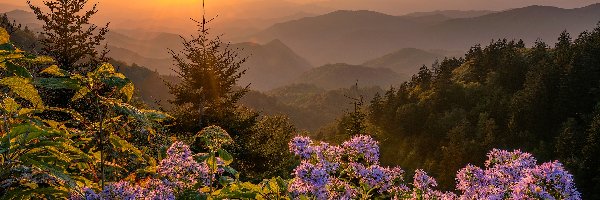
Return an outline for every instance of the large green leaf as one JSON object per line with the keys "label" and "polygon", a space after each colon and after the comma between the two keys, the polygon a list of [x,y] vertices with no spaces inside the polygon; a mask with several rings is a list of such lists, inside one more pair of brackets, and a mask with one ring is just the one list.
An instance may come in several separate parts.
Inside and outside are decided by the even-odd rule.
{"label": "large green leaf", "polygon": [[34,107],[39,109],[43,109],[43,103],[37,91],[31,82],[31,79],[20,77],[13,76],[11,77],[7,77],[0,80],[0,85],[4,85],[10,88],[12,92],[16,93],[20,97],[27,100],[32,103]]}
{"label": "large green leaf", "polygon": [[37,78],[35,81],[35,85],[38,86],[51,89],[65,89],[76,90],[80,90],[81,87],[78,81],[73,79],[67,78]]}
{"label": "large green leaf", "polygon": [[20,107],[20,105],[13,99],[9,97],[3,99],[2,103],[0,106],[2,109],[8,113],[13,113],[17,111]]}
{"label": "large green leaf", "polygon": [[[66,71],[62,69],[60,69],[57,65],[53,65],[51,66],[46,68],[40,73],[45,74],[46,74],[59,77],[65,77],[69,75],[70,74]],[[37,57],[41,59],[43,58],[41,57]]]}
{"label": "large green leaf", "polygon": [[28,78],[32,78],[31,74],[29,72],[26,68],[16,64],[11,61],[7,61],[6,63],[5,61],[6,68],[9,74],[11,75],[23,77]]}
{"label": "large green leaf", "polygon": [[225,166],[226,166],[230,165],[233,161],[233,156],[230,154],[224,149],[220,149],[218,150],[219,158],[221,158]]}
{"label": "large green leaf", "polygon": [[125,140],[124,140],[119,137],[114,135],[110,135],[109,138],[110,141],[113,146],[121,150],[122,151],[127,151],[132,153],[138,157],[141,158],[143,157],[142,153],[138,148],[134,146],[130,143]]}
{"label": "large green leaf", "polygon": [[3,28],[0,28],[0,44],[5,44],[10,42],[10,36],[7,31]]}

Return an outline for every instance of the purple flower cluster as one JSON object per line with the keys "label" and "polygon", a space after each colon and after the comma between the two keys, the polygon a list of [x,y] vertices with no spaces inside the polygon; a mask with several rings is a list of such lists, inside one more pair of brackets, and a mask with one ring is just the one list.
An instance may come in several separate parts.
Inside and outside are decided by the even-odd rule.
{"label": "purple flower cluster", "polygon": [[99,194],[88,188],[83,188],[83,194],[73,194],[69,199],[76,200],[110,200],[114,199],[133,200],[138,199],[161,200],[166,200],[175,199],[175,192],[190,188],[200,181],[205,185],[209,183],[210,179],[209,167],[204,163],[199,163],[194,160],[190,147],[181,142],[175,142],[167,151],[167,157],[160,162],[157,171],[161,178],[150,178],[135,184],[125,181],[116,182],[105,186]]}
{"label": "purple flower cluster", "polygon": [[199,163],[195,161],[192,153],[189,147],[182,142],[175,142],[167,151],[167,157],[161,161],[158,167],[157,172],[174,184],[179,188],[188,188],[196,184],[199,179],[205,184],[208,184],[209,180],[209,167],[204,163]]}
{"label": "purple flower cluster", "polygon": [[573,182],[572,175],[568,173],[558,161],[545,163],[527,171],[526,175],[516,184],[512,188],[512,199],[559,199],[572,200],[581,199],[581,195],[577,190]]}
{"label": "purple flower cluster", "polygon": [[289,144],[289,148],[291,152],[303,159],[307,159],[310,158],[310,157],[313,152],[312,146],[311,148],[312,143],[311,139],[309,137],[305,137],[299,136],[292,139]]}
{"label": "purple flower cluster", "polygon": [[451,200],[458,199],[454,193],[448,192],[443,192],[433,189],[433,188],[437,187],[437,183],[435,179],[429,176],[425,171],[419,169],[415,171],[413,179],[413,186],[414,186],[412,194],[411,199],[430,199]]}
{"label": "purple flower cluster", "polygon": [[150,179],[145,182],[140,183],[139,185],[133,185],[126,181],[122,181],[110,184],[104,187],[104,189],[98,194],[91,189],[87,188],[83,188],[83,195],[77,194],[72,194],[69,200],[134,200],[138,199],[151,200],[174,200],[175,198],[171,185],[168,181],[156,179]]}
{"label": "purple flower cluster", "polygon": [[368,162],[372,164],[378,164],[379,158],[379,149],[378,142],[373,139],[372,137],[364,135],[358,135],[347,141],[342,144],[342,146],[346,151],[348,157],[351,161],[356,162],[364,159]]}
{"label": "purple flower cluster", "polygon": [[405,174],[403,170],[397,167],[393,168],[382,167],[378,165],[373,165],[366,167],[359,163],[350,163],[349,167],[352,172],[354,177],[358,177],[359,183],[362,185],[366,185],[372,188],[378,188],[378,193],[383,193],[389,190],[394,187],[394,183],[400,183],[403,179],[402,175]]}
{"label": "purple flower cluster", "polygon": [[488,154],[488,159],[485,163],[486,169],[482,169],[473,165],[469,165],[462,169],[457,174],[457,189],[462,191],[461,199],[505,199],[509,197],[512,199],[580,199],[580,194],[576,189],[571,175],[557,161],[540,165],[535,164],[537,161],[530,154],[522,152],[518,150],[511,152],[495,149]]}
{"label": "purple flower cluster", "polygon": [[403,171],[399,168],[392,168],[382,167],[378,165],[379,155],[379,150],[378,143],[369,136],[360,135],[354,137],[350,140],[345,142],[340,146],[332,145],[323,142],[315,143],[307,137],[296,137],[289,143],[290,151],[302,159],[301,164],[295,169],[293,174],[295,178],[291,180],[289,187],[290,193],[294,196],[306,195],[311,196],[317,199],[354,199],[362,195],[362,197],[369,196],[371,191],[377,192],[381,195],[387,195],[392,196],[401,191],[406,191],[405,186],[401,184]]}

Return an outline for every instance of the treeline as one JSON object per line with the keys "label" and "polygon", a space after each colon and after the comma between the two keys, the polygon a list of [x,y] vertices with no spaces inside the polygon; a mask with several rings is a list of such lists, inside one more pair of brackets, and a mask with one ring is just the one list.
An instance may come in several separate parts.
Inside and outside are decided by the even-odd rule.
{"label": "treeline", "polygon": [[543,161],[560,159],[573,174],[585,198],[594,199],[600,198],[600,114],[600,26],[591,31],[581,33],[574,41],[566,31],[562,33],[555,44],[549,44],[539,41],[528,49],[522,41],[497,40],[484,47],[477,45],[471,48],[464,58],[448,58],[429,67],[424,67],[407,82],[374,98],[368,109],[368,120],[382,131],[382,163],[390,165],[399,165],[409,169],[424,168],[433,173],[442,187],[449,189],[455,182],[455,172],[469,162],[478,165],[484,163],[484,158],[475,155],[482,155],[491,148],[520,149],[531,152]]}

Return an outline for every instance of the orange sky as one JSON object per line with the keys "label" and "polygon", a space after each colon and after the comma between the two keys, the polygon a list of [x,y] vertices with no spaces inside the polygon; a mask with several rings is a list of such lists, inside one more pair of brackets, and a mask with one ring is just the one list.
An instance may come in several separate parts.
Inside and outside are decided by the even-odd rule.
{"label": "orange sky", "polygon": [[[288,17],[300,13],[320,14],[339,9],[359,9],[372,10],[394,15],[399,15],[412,12],[442,10],[502,10],[533,5],[549,5],[567,8],[580,7],[600,2],[600,0],[286,0],[206,0],[207,9],[209,17],[219,14],[215,24],[228,25],[236,23],[245,23],[254,19],[272,19]],[[89,3],[99,2],[99,12],[95,18],[95,23],[111,22],[113,27],[138,29],[140,25],[151,26],[142,28],[172,30],[168,32],[179,32],[186,31],[182,27],[193,27],[189,18],[201,18],[201,0],[90,0]],[[19,6],[26,10],[26,0],[0,0],[0,4],[9,4]],[[43,0],[31,0],[38,4]]]}

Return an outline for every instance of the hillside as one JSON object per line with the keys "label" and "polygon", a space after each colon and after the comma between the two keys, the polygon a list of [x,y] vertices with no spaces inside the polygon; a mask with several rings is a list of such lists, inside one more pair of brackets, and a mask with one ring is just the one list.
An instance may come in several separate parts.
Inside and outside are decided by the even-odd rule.
{"label": "hillside", "polygon": [[[24,26],[26,26],[33,30],[40,29],[41,29],[42,25],[41,24],[33,13],[20,9],[15,9],[17,10],[12,10],[5,13],[9,19],[16,20],[16,21]],[[0,4],[0,7],[4,6]]]}
{"label": "hillside", "polygon": [[373,68],[362,66],[339,63],[337,64],[330,64],[311,69],[311,70],[302,74],[294,83],[300,83],[313,84],[326,89],[331,89],[346,88],[357,83],[362,87],[379,86],[383,88],[387,88],[393,85],[400,84],[402,81],[407,80],[407,76],[398,74],[387,68]]}
{"label": "hillside", "polygon": [[485,10],[471,10],[467,11],[459,10],[435,10],[437,11],[425,12],[415,12],[404,15],[404,16],[411,17],[421,17],[438,15],[442,15],[447,17],[456,19],[457,18],[469,18],[478,17],[489,14],[494,13],[495,13],[495,11]]}
{"label": "hillside", "polygon": [[303,58],[299,56],[279,40],[275,40],[263,45],[254,43],[246,43],[232,44],[229,48],[236,49],[240,49],[240,57],[248,57],[247,62],[242,66],[247,70],[245,75],[240,80],[239,85],[246,85],[251,84],[251,89],[261,91],[265,91],[286,85],[297,78],[304,72],[308,71],[312,66]]}
{"label": "hillside", "polygon": [[162,58],[150,58],[142,56],[139,54],[128,49],[113,46],[109,44],[108,48],[110,51],[108,55],[113,58],[124,62],[130,64],[135,64],[146,67],[150,70],[156,71],[161,74],[170,74],[174,72],[170,69],[174,67],[173,66],[172,60],[170,57]]}
{"label": "hillside", "polygon": [[414,48],[405,48],[400,50],[366,62],[361,65],[365,66],[379,68],[388,68],[393,70],[397,73],[407,75],[411,75],[417,73],[419,69],[422,65],[429,65],[433,63],[436,59],[441,60],[445,56],[434,52],[422,50]]}
{"label": "hillside", "polygon": [[291,122],[300,130],[306,130],[314,132],[329,124],[335,123],[339,116],[346,112],[350,111],[354,108],[352,102],[354,101],[348,97],[359,98],[362,96],[365,102],[369,102],[376,94],[385,92],[379,87],[356,87],[356,86],[337,89],[328,91],[311,84],[297,84],[283,87],[265,93],[256,91],[252,91],[248,93],[240,100],[240,104],[269,115],[284,115],[289,117]]}
{"label": "hillside", "polygon": [[442,20],[423,20],[423,18],[410,16],[393,16],[370,11],[338,11],[318,16],[276,24],[251,38],[258,41],[269,41],[273,39],[278,39],[287,44],[294,50],[305,57],[314,65],[320,65],[328,63],[344,62],[354,64],[362,63],[372,58],[383,55],[401,48],[416,47],[423,49],[467,50],[473,44],[487,44],[493,39],[503,38],[514,39],[522,39],[529,44],[538,39],[545,41],[553,41],[556,33],[566,29],[572,33],[578,33],[593,28],[600,19],[600,4],[595,4],[583,8],[567,9],[552,7],[532,6],[503,11],[470,18],[462,18]]}

